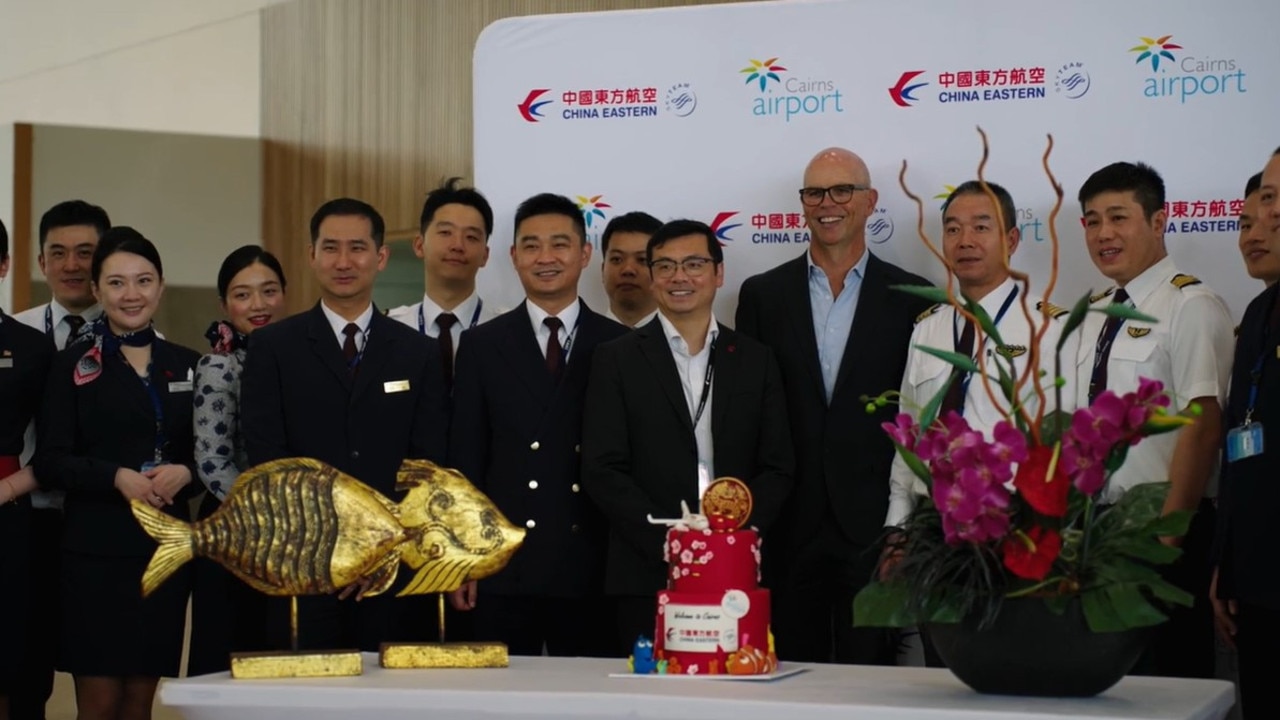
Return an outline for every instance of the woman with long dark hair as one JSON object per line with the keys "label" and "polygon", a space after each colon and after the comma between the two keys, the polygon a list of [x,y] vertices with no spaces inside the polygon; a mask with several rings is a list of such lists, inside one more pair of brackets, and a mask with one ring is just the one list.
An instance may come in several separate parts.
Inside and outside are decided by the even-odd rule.
{"label": "woman with long dark hair", "polygon": [[[240,429],[240,378],[252,332],[284,316],[286,279],[278,259],[258,245],[246,245],[230,253],[222,264],[217,277],[217,290],[224,319],[212,324],[206,334],[211,344],[211,352],[200,358],[195,373],[194,413],[195,451],[198,474],[206,490],[198,516],[206,517],[218,508],[248,464]],[[210,560],[199,560],[196,565],[192,612],[192,631],[188,669],[191,676],[227,670],[230,652],[265,649],[265,597]]]}
{"label": "woman with long dark hair", "polygon": [[140,595],[140,579],[156,546],[134,519],[128,502],[144,501],[177,518],[188,519],[188,501],[196,489],[192,433],[192,380],[199,353],[160,339],[151,324],[164,291],[163,268],[156,246],[131,227],[114,227],[101,238],[91,262],[92,288],[103,309],[90,337],[57,354],[51,369],[38,427],[41,442],[34,464],[39,483],[66,491],[62,581],[63,620],[58,668],[73,675],[80,720],[148,720],[159,678],[179,674],[190,576],[181,570],[147,599]]}

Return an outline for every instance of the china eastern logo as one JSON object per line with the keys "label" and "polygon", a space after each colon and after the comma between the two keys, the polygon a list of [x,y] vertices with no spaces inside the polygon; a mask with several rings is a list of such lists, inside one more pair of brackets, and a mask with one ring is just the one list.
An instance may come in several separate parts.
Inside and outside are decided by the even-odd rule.
{"label": "china eastern logo", "polygon": [[1143,81],[1143,96],[1150,98],[1176,98],[1183,104],[1194,98],[1246,93],[1244,82],[1247,74],[1235,59],[1202,54],[1194,54],[1181,44],[1173,42],[1173,36],[1169,34],[1157,37],[1139,37],[1141,42],[1127,51],[1135,57],[1135,65],[1150,73]]}
{"label": "china eastern logo", "polygon": [[[561,91],[557,97],[551,88],[536,88],[529,91],[522,102],[515,105],[524,122],[537,123],[553,119],[568,120],[587,120],[641,118],[651,118],[659,115],[659,90],[655,87],[609,87],[605,88],[585,88]],[[686,97],[681,98],[680,108],[686,115],[691,112],[690,99],[696,107],[696,98],[686,84]],[[547,107],[557,102],[562,106],[557,112]]]}
{"label": "china eastern logo", "polygon": [[1237,233],[1239,229],[1239,217],[1243,211],[1244,199],[1215,198],[1210,199],[1174,200],[1164,204],[1164,209],[1167,219],[1166,234],[1221,233]]}
{"label": "china eastern logo", "polygon": [[728,242],[732,242],[733,238],[729,236],[729,232],[741,226],[741,223],[730,223],[729,221],[733,219],[738,215],[738,211],[722,211],[717,214],[710,225],[712,231],[719,244],[722,246]]}
{"label": "china eastern logo", "polygon": [[[981,102],[1034,100],[1046,97],[1046,71],[1043,66],[1027,65],[973,69],[962,69],[931,73],[924,70],[910,70],[901,73],[896,83],[887,89],[891,100],[900,107],[912,107],[923,102],[934,102],[946,104]],[[931,85],[937,88],[936,92],[923,89]]]}
{"label": "china eastern logo", "polygon": [[744,85],[751,90],[751,111],[754,116],[763,117],[782,118],[784,122],[791,122],[793,118],[832,113],[844,113],[842,102],[844,97],[835,82],[831,79],[802,77],[780,63],[780,58],[773,57],[763,60],[750,58],[747,65],[739,71],[740,76],[745,76]]}

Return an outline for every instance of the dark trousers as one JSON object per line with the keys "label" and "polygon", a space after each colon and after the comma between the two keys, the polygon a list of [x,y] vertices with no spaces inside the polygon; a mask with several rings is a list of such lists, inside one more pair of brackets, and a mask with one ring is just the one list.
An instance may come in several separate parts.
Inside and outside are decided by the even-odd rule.
{"label": "dark trousers", "polygon": [[11,720],[44,720],[45,706],[52,694],[61,623],[60,602],[63,517],[61,510],[41,509],[31,511],[29,607],[27,616],[22,619],[27,631],[22,664],[9,700]]}
{"label": "dark trousers", "polygon": [[657,601],[656,594],[645,596],[621,596],[613,598],[615,609],[616,644],[621,657],[628,657],[633,654],[635,645],[638,639],[642,637],[655,642]]}
{"label": "dark trousers", "polygon": [[613,647],[608,603],[604,597],[566,598],[486,594],[482,585],[473,611],[476,640],[505,642],[511,655],[534,656],[548,655],[562,657],[617,657]]}
{"label": "dark trousers", "polygon": [[[267,639],[267,598],[212,560],[201,558],[194,561],[191,607],[191,629],[188,662],[188,675],[195,676],[229,670],[229,655],[234,652],[254,652],[270,649]],[[198,512],[198,519],[205,519],[217,509],[219,501],[207,493]]]}
{"label": "dark trousers", "polygon": [[1272,664],[1275,659],[1275,649],[1280,646],[1280,610],[1246,603],[1239,603],[1236,616],[1237,632],[1235,639],[1238,655],[1242,718],[1246,720],[1269,720],[1280,717],[1280,686],[1276,682]]}
{"label": "dark trousers", "polygon": [[1195,514],[1182,544],[1183,554],[1178,560],[1162,569],[1162,574],[1166,580],[1193,595],[1195,604],[1190,608],[1178,606],[1167,610],[1170,620],[1156,627],[1146,649],[1130,674],[1168,677],[1201,678],[1215,678],[1216,656],[1212,607],[1208,597],[1208,590],[1212,575],[1211,550],[1216,514],[1211,500],[1204,500]]}
{"label": "dark trousers", "polygon": [[862,546],[849,541],[837,526],[834,516],[829,516],[790,554],[776,559],[775,576],[782,578],[781,585],[773,590],[773,621],[777,653],[781,661],[830,662],[850,664],[892,665],[896,663],[895,633],[886,628],[854,627],[853,598],[872,579],[879,561],[879,546]]}

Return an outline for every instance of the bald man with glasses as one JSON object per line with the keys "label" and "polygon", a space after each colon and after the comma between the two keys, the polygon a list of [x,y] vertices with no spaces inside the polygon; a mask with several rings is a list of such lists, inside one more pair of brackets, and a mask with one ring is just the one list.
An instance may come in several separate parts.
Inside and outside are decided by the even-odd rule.
{"label": "bald man with glasses", "polygon": [[852,599],[874,573],[889,495],[889,477],[895,449],[879,425],[892,420],[898,408],[889,406],[867,414],[865,398],[900,388],[915,318],[929,307],[926,301],[889,289],[895,285],[921,285],[930,283],[874,256],[866,247],[866,225],[879,199],[864,160],[845,148],[825,148],[807,165],[799,195],[812,240],[803,255],[745,281],[740,290],[735,329],[774,350],[785,386],[796,466],[795,487],[770,540],[764,544],[764,580],[775,596],[774,629],[781,660],[892,665],[897,654],[891,634],[876,628],[853,628]]}

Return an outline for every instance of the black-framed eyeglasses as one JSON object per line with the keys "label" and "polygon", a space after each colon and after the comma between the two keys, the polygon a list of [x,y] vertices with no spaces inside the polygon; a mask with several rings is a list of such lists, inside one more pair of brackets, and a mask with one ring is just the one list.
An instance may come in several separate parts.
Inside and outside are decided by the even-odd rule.
{"label": "black-framed eyeglasses", "polygon": [[666,279],[674,276],[677,268],[682,268],[688,277],[695,278],[703,275],[716,263],[711,257],[691,256],[678,261],[670,259],[662,259],[651,261],[649,267],[655,277]]}
{"label": "black-framed eyeglasses", "polygon": [[807,206],[818,206],[823,202],[824,196],[829,195],[832,201],[838,205],[849,201],[857,191],[865,191],[870,189],[869,185],[853,184],[838,184],[828,187],[806,187],[799,190],[799,194],[803,204]]}

